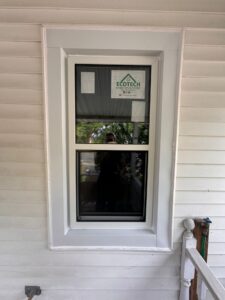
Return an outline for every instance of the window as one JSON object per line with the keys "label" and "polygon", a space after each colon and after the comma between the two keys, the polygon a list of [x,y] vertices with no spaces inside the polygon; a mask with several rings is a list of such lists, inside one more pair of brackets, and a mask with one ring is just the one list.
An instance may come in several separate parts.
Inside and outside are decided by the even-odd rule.
{"label": "window", "polygon": [[45,70],[47,163],[48,169],[49,233],[50,247],[54,249],[80,248],[99,249],[161,249],[167,250],[171,247],[172,235],[172,215],[174,170],[177,109],[177,88],[181,35],[179,31],[161,31],[106,28],[68,27],[60,28],[46,27],[43,31]]}
{"label": "window", "polygon": [[152,217],[152,192],[154,161],[154,139],[157,71],[158,57],[132,56],[112,56],[70,55],[68,60],[69,94],[68,105],[69,133],[70,149],[69,153],[70,189],[69,195],[70,203],[70,228],[149,228]]}

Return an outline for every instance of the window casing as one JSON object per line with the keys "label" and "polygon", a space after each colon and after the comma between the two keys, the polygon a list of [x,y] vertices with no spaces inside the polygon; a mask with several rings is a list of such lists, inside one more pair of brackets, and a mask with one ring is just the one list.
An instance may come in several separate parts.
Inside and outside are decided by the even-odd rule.
{"label": "window casing", "polygon": [[[71,27],[55,28],[50,26],[43,29],[45,85],[46,129],[48,184],[49,216],[49,246],[53,249],[122,249],[132,250],[136,249],[157,250],[169,250],[172,245],[172,223],[174,175],[177,115],[177,95],[179,60],[181,56],[181,47],[182,35],[179,30],[161,30],[126,28],[103,28]],[[102,63],[102,56],[111,56],[116,59],[120,56],[124,58],[134,56],[140,59],[144,57],[158,57],[159,61],[157,94],[155,106],[155,115],[149,119],[155,124],[155,130],[150,131],[150,141],[154,140],[154,149],[153,154],[154,168],[152,184],[152,205],[149,222],[117,222],[111,227],[109,222],[104,222],[104,229],[101,222],[71,222],[71,206],[69,205],[71,182],[69,163],[71,158],[70,152],[72,148],[69,136],[74,136],[74,122],[69,128],[73,128],[73,135],[68,129],[68,107],[68,82],[71,78],[68,74],[67,63],[69,56],[97,56]],[[132,145],[122,145],[124,150],[130,151]],[[90,223],[86,228],[79,224]],[[100,150],[102,145],[98,144],[95,149]],[[141,147],[149,145],[136,145]],[[76,145],[78,151],[80,145]],[[110,145],[114,148],[118,145]]]}
{"label": "window casing", "polygon": [[[158,57],[134,56],[100,56],[83,55],[75,56],[73,55],[68,57],[68,99],[69,141],[69,172],[70,188],[69,192],[70,204],[70,226],[74,229],[87,229],[102,228],[119,229],[123,228],[146,229],[151,229],[152,213],[153,183],[154,164],[155,124],[157,89]],[[92,143],[88,141],[85,144],[81,142],[76,134],[78,124],[77,120],[78,116],[77,106],[76,102],[82,94],[76,90],[76,85],[77,81],[75,77],[76,71],[76,66],[90,66],[83,69],[91,71],[96,70],[102,66],[109,69],[108,74],[118,69],[126,71],[130,69],[130,73],[142,69],[147,78],[145,84],[145,95],[139,99],[122,99],[113,99],[111,94],[112,88],[112,83],[106,84],[100,77],[100,82],[95,82],[96,86],[103,85],[100,93],[103,93],[101,106],[104,106],[105,114],[104,121],[114,108],[117,115],[120,116],[122,108],[128,110],[134,101],[138,104],[145,104],[147,112],[146,123],[148,129],[147,140],[144,145],[140,141],[135,142],[131,139],[131,144],[126,142],[102,144],[98,143]],[[124,151],[123,155],[133,152],[133,157],[137,153],[145,152],[144,171],[145,175],[143,179],[143,212],[139,219],[137,213],[134,218],[129,213],[122,216],[117,213],[114,218],[112,212],[108,217],[106,213],[101,216],[83,217],[79,214],[79,210],[81,183],[78,181],[79,177],[79,153],[83,152],[96,151],[97,155],[107,150],[111,160],[122,151]],[[116,192],[112,182],[118,180],[119,175],[106,179],[108,173],[101,176],[101,171],[96,183],[98,191],[97,202],[96,207],[103,197],[107,197],[111,207],[117,203],[121,202],[121,196]],[[84,123],[88,122],[88,118],[92,112],[92,118],[96,119],[96,115],[103,114],[97,110],[98,95],[94,98],[97,91],[93,90],[90,97],[90,93],[83,93],[84,96],[78,104],[83,105]],[[87,97],[87,103],[89,95],[93,104],[89,102],[86,106],[84,104]],[[81,189],[85,195],[88,189],[86,184],[85,189]],[[107,98],[105,88],[107,84],[109,96]],[[89,198],[94,201],[94,192]],[[111,102],[111,108],[107,109],[107,104]],[[107,189],[112,189],[108,196]],[[134,185],[137,179],[133,176]],[[140,123],[130,122],[130,124],[142,124]],[[130,120],[135,117],[130,115]],[[126,111],[123,115],[129,115]],[[125,122],[129,122],[127,116]],[[149,72],[147,77],[147,68]],[[88,105],[92,107],[88,109]],[[121,179],[124,180],[125,176]]]}

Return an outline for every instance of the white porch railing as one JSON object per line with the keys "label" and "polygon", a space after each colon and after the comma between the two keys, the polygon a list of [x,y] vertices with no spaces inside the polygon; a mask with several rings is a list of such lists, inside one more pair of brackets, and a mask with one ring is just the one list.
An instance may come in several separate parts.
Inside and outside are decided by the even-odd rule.
{"label": "white porch railing", "polygon": [[198,300],[206,300],[206,293],[208,289],[215,300],[225,300],[225,290],[219,281],[215,277],[209,268],[207,264],[196,249],[196,240],[193,235],[192,231],[195,226],[193,219],[186,219],[184,222],[184,226],[186,229],[183,236],[182,254],[181,267],[181,283],[180,296],[179,300],[189,300],[189,290],[191,285],[191,281],[194,277],[195,271],[196,270],[198,274],[197,278],[198,282],[197,286],[198,286],[197,290]]}

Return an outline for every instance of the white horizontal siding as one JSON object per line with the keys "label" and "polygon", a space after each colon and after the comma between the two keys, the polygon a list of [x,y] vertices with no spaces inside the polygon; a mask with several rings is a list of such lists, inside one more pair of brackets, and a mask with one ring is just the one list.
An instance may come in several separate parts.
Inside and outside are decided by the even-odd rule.
{"label": "white horizontal siding", "polygon": [[184,107],[186,108],[181,108],[180,115],[180,117],[181,121],[198,122],[207,122],[224,123],[225,117],[225,108],[199,108],[193,107],[195,108],[189,107]]}
{"label": "white horizontal siding", "polygon": [[17,148],[28,148],[32,149],[30,151],[35,148],[39,149],[43,149],[44,147],[43,136],[40,134],[39,133],[35,134],[31,133],[32,134],[26,133],[12,133],[8,132],[6,133],[0,133],[0,147]]}
{"label": "white horizontal siding", "polygon": [[197,11],[220,12],[225,10],[225,5],[223,0],[214,0],[213,3],[209,0],[200,0],[196,1],[192,0],[187,2],[178,0],[170,0],[170,3],[166,0],[151,1],[147,0],[142,0],[137,6],[137,2],[134,0],[125,0],[121,2],[120,0],[115,0],[111,2],[99,0],[92,1],[92,0],[85,1],[79,0],[53,0],[55,1],[47,0],[31,0],[33,1],[25,0],[20,0],[20,3],[16,0],[1,0],[0,7],[20,7],[49,8],[91,8],[114,9],[145,10],[180,11]]}
{"label": "white horizontal siding", "polygon": [[185,39],[183,73],[181,98],[180,121],[180,128],[179,132],[177,168],[176,200],[174,225],[177,231],[176,236],[181,238],[182,226],[182,222],[185,217],[204,217],[208,216],[212,221],[209,239],[209,252],[208,263],[215,275],[219,278],[225,278],[225,217],[225,159],[225,117],[224,113],[225,103],[225,95],[224,91],[225,83],[225,31],[203,30],[194,30],[188,29],[185,34]]}
{"label": "white horizontal siding", "polygon": [[21,149],[13,148],[7,148],[5,147],[0,149],[0,162],[30,162],[43,163],[44,161],[44,155],[43,150],[35,149],[23,148],[25,149],[19,148]]}
{"label": "white horizontal siding", "polygon": [[[152,299],[165,300],[163,299],[171,300],[178,299],[178,291],[174,291],[166,290],[165,291],[159,290],[148,290],[128,291],[106,290],[73,290],[75,289],[69,290],[61,290],[55,289],[57,290],[47,289],[43,289],[42,295],[38,297],[41,300],[72,300],[70,299],[82,300],[86,299],[93,300],[105,299],[110,300],[127,300],[125,299],[134,300],[138,299],[147,300]],[[8,291],[4,290],[0,291],[0,298],[10,300],[15,300],[15,296],[18,300],[23,299],[24,295],[24,291],[21,292],[21,288]],[[37,282],[35,279],[31,282]]]}
{"label": "white horizontal siding", "polygon": [[223,77],[206,77],[202,76],[202,77],[195,76],[191,76],[189,77],[187,76],[183,78],[182,83],[182,89],[185,91],[207,91],[212,92],[210,91],[217,92],[225,92],[225,78]]}
{"label": "white horizontal siding", "polygon": [[[225,94],[224,92],[196,91],[183,91],[182,94],[182,104],[181,102],[182,107],[189,107],[214,108],[225,108],[225,102],[224,100]],[[225,52],[225,47],[224,50]]]}
{"label": "white horizontal siding", "polygon": [[0,103],[3,104],[27,104],[31,105],[36,104],[42,104],[43,100],[42,93],[42,91],[31,89],[20,89],[12,88],[14,89],[4,88],[0,88]]}
{"label": "white horizontal siding", "polygon": [[223,192],[217,191],[177,191],[176,194],[176,203],[179,204],[196,204],[194,203],[201,204],[215,204],[215,205],[223,203],[224,205],[225,203],[225,197]]}
{"label": "white horizontal siding", "polygon": [[33,58],[28,57],[24,58],[18,57],[14,58],[9,56],[3,56],[5,57],[0,57],[0,73],[4,73],[21,74],[39,74],[42,72],[41,59],[39,58]]}
{"label": "white horizontal siding", "polygon": [[32,134],[43,134],[43,120],[22,119],[1,119],[0,122],[0,133],[11,133]]}
{"label": "white horizontal siding", "polygon": [[47,8],[43,9],[39,8],[26,8],[22,9],[12,8],[8,9],[3,7],[0,11],[0,19],[4,22],[19,23],[23,22],[40,24],[44,23],[65,24],[91,24],[128,25],[151,26],[178,26],[195,27],[199,26],[204,27],[208,27],[225,28],[225,13],[220,13],[189,12],[185,11],[176,12],[170,11],[158,11],[138,10],[134,11],[130,10],[114,10],[90,9],[62,9]]}
{"label": "white horizontal siding", "polygon": [[213,150],[218,151],[225,150],[225,141],[223,137],[213,137],[195,136],[181,136],[179,140],[179,149],[182,150],[206,150],[210,151]]}
{"label": "white horizontal siding", "polygon": [[30,284],[41,285],[43,292],[39,300],[69,300],[73,299],[108,300],[164,299],[173,300],[178,299],[179,285],[180,246],[183,229],[182,220],[188,216],[210,216],[213,222],[209,248],[210,258],[210,265],[218,277],[225,278],[225,242],[224,237],[225,223],[223,218],[225,206],[224,172],[225,130],[224,114],[225,104],[224,98],[225,94],[224,62],[225,56],[225,32],[221,30],[186,30],[181,98],[181,119],[179,137],[178,171],[174,225],[174,252],[165,254],[141,252],[137,253],[117,252],[53,252],[47,249],[47,212],[45,175],[43,102],[41,36],[41,23],[70,24],[144,25],[152,26],[225,27],[224,1],[218,0],[183,1],[175,0],[143,1],[139,4],[135,1],[85,1],[59,0],[53,1],[3,0],[0,4],[0,100],[0,284],[0,299],[24,299],[24,285]]}
{"label": "white horizontal siding", "polygon": [[209,151],[211,150],[206,151],[202,151],[184,150],[180,150],[178,153],[178,163],[201,164],[224,164],[225,162],[225,152],[223,151]]}
{"label": "white horizontal siding", "polygon": [[42,164],[34,162],[32,163],[27,163],[4,162],[0,162],[0,174],[3,176],[10,176],[35,177],[43,177],[44,179],[44,169]]}
{"label": "white horizontal siding", "polygon": [[29,59],[33,58],[34,57],[41,57],[41,47],[40,42],[26,42],[8,41],[0,41],[0,56],[5,57],[11,57],[16,59],[19,57],[25,57]]}
{"label": "white horizontal siding", "polygon": [[41,105],[35,105],[7,104],[0,104],[0,118],[9,119],[35,119],[35,120],[39,119],[43,119],[43,109]]}
{"label": "white horizontal siding", "polygon": [[217,77],[225,77],[225,62],[223,61],[206,61],[198,60],[200,61],[194,60],[185,60],[184,64],[183,65],[183,76],[187,77],[188,76]]}
{"label": "white horizontal siding", "polygon": [[34,42],[40,42],[41,40],[41,30],[40,26],[36,25],[34,25],[20,24],[18,27],[18,24],[7,24],[7,20],[6,23],[4,23],[0,24],[0,41],[7,42],[29,42],[27,41]]}
{"label": "white horizontal siding", "polygon": [[189,136],[208,137],[224,137],[225,135],[225,123],[219,123],[199,122],[188,122],[190,121],[182,122],[181,120],[180,125],[180,131],[179,131],[181,136]]}
{"label": "white horizontal siding", "polygon": [[216,46],[212,44],[213,45],[207,45],[189,44],[191,45],[186,45],[184,51],[184,59],[193,60],[214,62],[217,61],[224,61],[225,59],[225,45],[223,44],[220,46],[216,45]]}
{"label": "white horizontal siding", "polygon": [[[211,177],[218,178],[225,178],[225,163],[223,166],[222,164],[216,165],[207,165],[199,164],[201,165],[189,164],[179,164],[177,168],[177,177],[192,178],[192,177],[203,178],[207,178]],[[0,167],[1,169],[1,164]]]}
{"label": "white horizontal siding", "polygon": [[185,31],[185,46],[188,45],[202,45],[203,50],[206,47],[204,46],[213,45],[214,47],[219,46],[224,46],[225,44],[225,31],[223,30],[203,30],[195,29],[197,30],[191,29]]}
{"label": "white horizontal siding", "polygon": [[33,74],[20,74],[12,73],[14,74],[4,73],[0,73],[0,90],[1,88],[14,89],[27,89],[41,90],[42,88],[42,80],[41,75]]}

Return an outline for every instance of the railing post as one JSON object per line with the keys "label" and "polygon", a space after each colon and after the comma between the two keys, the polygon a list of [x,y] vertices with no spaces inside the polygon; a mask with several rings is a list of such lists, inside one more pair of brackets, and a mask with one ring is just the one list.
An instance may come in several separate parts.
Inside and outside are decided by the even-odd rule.
{"label": "railing post", "polygon": [[195,225],[194,221],[191,219],[187,219],[185,220],[184,221],[184,226],[186,230],[183,235],[182,253],[181,260],[181,281],[180,296],[179,300],[189,300],[189,292],[191,284],[191,281],[194,277],[195,272],[195,268],[191,261],[187,256],[185,252],[186,252],[186,249],[191,248],[196,248],[196,240],[193,235],[192,230],[194,229]]}

